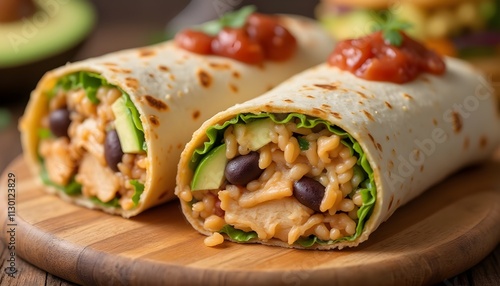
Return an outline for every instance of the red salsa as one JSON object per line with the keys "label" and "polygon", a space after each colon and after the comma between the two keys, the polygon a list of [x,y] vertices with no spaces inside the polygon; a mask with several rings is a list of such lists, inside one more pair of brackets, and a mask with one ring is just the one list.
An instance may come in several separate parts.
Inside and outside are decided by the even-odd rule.
{"label": "red salsa", "polygon": [[362,38],[343,41],[338,43],[334,50],[328,58],[328,63],[341,69],[346,70],[361,78],[376,81],[387,81],[397,83],[403,83],[408,82],[416,78],[420,73],[425,72],[438,75],[444,73],[446,68],[444,61],[438,54],[428,49],[402,32],[403,41],[400,46],[396,46],[392,45],[385,40],[381,32],[377,32]]}
{"label": "red salsa", "polygon": [[259,64],[265,60],[278,61],[284,61],[290,58],[295,52],[297,48],[297,43],[295,38],[286,28],[281,25],[276,17],[253,13],[248,18],[244,26],[240,28],[223,28],[217,35],[213,36],[206,34],[201,31],[191,29],[187,29],[177,34],[174,41],[182,48],[195,53],[204,54],[209,54],[227,57],[250,64]]}

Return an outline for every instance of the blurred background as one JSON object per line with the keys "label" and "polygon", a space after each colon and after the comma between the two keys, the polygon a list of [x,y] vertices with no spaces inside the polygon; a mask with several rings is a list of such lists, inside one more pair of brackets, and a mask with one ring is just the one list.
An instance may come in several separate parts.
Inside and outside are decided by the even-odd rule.
{"label": "blurred background", "polygon": [[175,31],[181,28],[211,20],[228,11],[250,4],[256,5],[259,11],[265,13],[290,13],[304,15],[310,17],[314,17],[314,9],[319,1],[287,0],[272,1],[260,0],[249,1],[245,0],[188,0],[166,1],[141,0],[138,8],[138,1],[132,0],[124,0],[119,2],[119,8],[105,1],[89,0],[96,6],[98,17],[98,25],[88,43],[79,54],[78,58],[100,54],[120,49],[154,43],[172,36]]}
{"label": "blurred background", "polygon": [[356,37],[368,33],[380,14],[399,21],[408,21],[414,25],[407,32],[422,41],[429,47],[445,55],[461,57],[481,64],[490,74],[497,69],[488,58],[500,54],[500,0],[382,0],[378,1],[360,0],[279,0],[275,1],[255,0],[180,0],[176,1],[124,0],[118,2],[91,0],[0,0],[0,104],[25,99],[43,73],[67,62],[84,59],[123,49],[152,44],[172,37],[177,30],[216,18],[226,12],[251,4],[256,5],[259,11],[265,13],[292,13],[318,19],[334,38],[341,39]]}
{"label": "blurred background", "polygon": [[[295,0],[283,1],[202,0],[155,1],[149,0],[136,1],[126,0],[117,2],[90,0],[0,0],[0,99],[4,102],[15,100],[32,90],[37,81],[44,72],[67,62],[83,59],[122,49],[147,45],[166,39],[174,34],[177,29],[216,18],[223,13],[250,3],[257,5],[262,12],[274,12],[302,14],[312,17],[316,2]],[[40,6],[43,10],[30,15],[30,6],[34,4]],[[12,14],[19,14],[17,20]],[[11,95],[5,95],[8,91]]]}
{"label": "blurred background", "polygon": [[318,19],[334,38],[341,39],[356,37],[368,33],[380,14],[399,21],[406,21],[414,24],[407,32],[441,54],[465,58],[478,64],[492,75],[498,69],[499,61],[492,62],[491,58],[500,54],[500,0],[381,0],[377,1],[361,0],[278,0],[274,1],[256,0],[181,0],[174,1],[124,0],[117,2],[93,0],[0,0],[0,105],[25,99],[43,73],[67,62],[84,59],[123,49],[152,44],[172,37],[177,30],[216,18],[226,12],[251,4],[256,5],[259,11],[265,13],[292,13]]}

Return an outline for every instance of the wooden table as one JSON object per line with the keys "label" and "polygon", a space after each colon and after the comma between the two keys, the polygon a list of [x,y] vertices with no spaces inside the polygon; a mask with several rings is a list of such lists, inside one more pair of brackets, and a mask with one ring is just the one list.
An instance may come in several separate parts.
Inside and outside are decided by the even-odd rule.
{"label": "wooden table", "polygon": [[[147,44],[154,32],[161,32],[168,20],[180,10],[188,1],[170,1],[160,5],[169,7],[157,7],[158,1],[146,0],[140,2],[153,13],[135,13],[134,0],[121,1],[120,7],[113,6],[107,1],[96,2],[100,18],[99,24],[94,32],[75,59],[82,59],[121,49]],[[0,275],[0,285],[75,285],[71,282],[61,279],[35,267],[18,257],[16,266],[19,272],[17,278],[11,278],[4,272],[9,254],[5,245],[0,243],[1,270]],[[8,104],[0,100],[0,107],[10,110],[11,119],[8,126],[0,130],[0,169],[2,173],[9,163],[22,152],[17,127],[17,122],[23,111],[27,100],[26,96]],[[478,264],[470,269],[444,281],[438,285],[496,285],[500,279],[500,245]],[[291,5],[288,9],[298,9],[298,5]],[[236,2],[220,0],[220,3],[225,3]],[[1,186],[1,195],[5,194],[3,186]],[[253,1],[259,4],[266,1]],[[273,12],[273,7],[267,9]]]}

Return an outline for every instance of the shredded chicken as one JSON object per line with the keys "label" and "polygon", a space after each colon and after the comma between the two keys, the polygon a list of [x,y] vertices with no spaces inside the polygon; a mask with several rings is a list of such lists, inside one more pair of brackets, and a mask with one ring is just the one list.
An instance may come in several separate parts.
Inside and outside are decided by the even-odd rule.
{"label": "shredded chicken", "polygon": [[69,154],[71,146],[70,145],[69,139],[65,137],[60,138],[42,141],[40,145],[40,153],[45,161],[45,166],[50,180],[55,183],[59,185],[64,186],[68,184],[70,180],[76,169],[76,163]]}
{"label": "shredded chicken", "polygon": [[[246,231],[256,231],[260,240],[267,240],[274,237],[284,241],[288,241],[288,234],[293,227],[297,225],[303,225],[314,212],[300,203],[294,197],[289,197],[265,202],[249,208],[242,208],[239,204],[239,196],[234,194],[239,190],[225,190],[219,192],[219,197],[221,201],[221,207],[225,212],[225,219],[228,224],[232,225],[236,228]],[[288,242],[293,243],[293,241]]]}
{"label": "shredded chicken", "polygon": [[120,180],[114,175],[113,171],[106,166],[101,164],[97,158],[87,153],[83,158],[80,165],[79,171],[75,178],[82,186],[82,193],[88,197],[96,197],[103,202],[108,202],[114,199],[116,194],[120,188]]}
{"label": "shredded chicken", "polygon": [[41,128],[49,128],[49,113],[57,109],[65,108],[70,111],[71,122],[68,129],[68,137],[42,139],[39,146],[40,155],[44,160],[44,164],[50,180],[58,185],[65,186],[74,178],[82,187],[82,195],[88,198],[96,197],[101,201],[107,203],[118,197],[120,205],[123,209],[131,209],[136,206],[132,199],[135,189],[129,182],[132,179],[136,179],[143,183],[146,179],[146,170],[148,163],[146,154],[126,154],[118,165],[119,172],[114,172],[107,164],[105,157],[104,144],[107,130],[114,128],[114,115],[110,106],[123,94],[119,89],[107,86],[102,86],[97,91],[98,104],[91,103],[83,89],[65,90],[59,90],[49,103],[50,112],[41,120]]}
{"label": "shredded chicken", "polygon": [[84,149],[98,159],[101,164],[106,164],[104,153],[104,148],[103,144],[105,136],[105,131],[98,127],[98,123],[96,119],[88,118],[80,124],[75,124],[71,126],[73,130],[70,130],[71,140],[71,144],[77,147]]}

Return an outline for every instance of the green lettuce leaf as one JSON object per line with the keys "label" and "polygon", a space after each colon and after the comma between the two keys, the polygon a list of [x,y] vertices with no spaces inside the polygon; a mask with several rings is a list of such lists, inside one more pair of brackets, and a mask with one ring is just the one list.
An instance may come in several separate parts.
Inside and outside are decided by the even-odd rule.
{"label": "green lettuce leaf", "polygon": [[[97,90],[102,86],[107,86],[111,87],[114,86],[110,84],[100,75],[95,73],[89,72],[82,71],[74,73],[65,76],[60,79],[52,93],[53,96],[59,88],[66,90],[76,89],[81,88],[85,90],[87,96],[92,103],[97,104],[99,103],[99,99],[97,97]],[[140,115],[137,109],[127,93],[120,89],[120,90],[125,101],[125,104],[130,112],[132,119],[137,130],[139,130],[143,135],[144,131],[140,118]],[[147,149],[145,142],[143,142],[143,151]]]}
{"label": "green lettuce leaf", "polygon": [[348,147],[352,155],[357,156],[357,172],[362,171],[364,180],[360,185],[358,189],[361,193],[363,204],[357,211],[358,219],[355,235],[348,236],[335,240],[323,241],[314,236],[307,238],[301,238],[296,242],[305,247],[309,247],[315,244],[331,244],[343,241],[352,241],[358,238],[361,234],[367,221],[373,210],[376,199],[376,190],[373,171],[369,163],[366,155],[357,141],[349,134],[342,129],[336,126],[332,126],[329,122],[316,118],[312,118],[302,114],[295,113],[285,114],[260,113],[258,114],[241,114],[223,123],[208,128],[206,132],[208,139],[204,144],[193,152],[190,163],[190,167],[194,170],[204,156],[212,149],[222,144],[224,131],[228,126],[236,124],[247,123],[260,119],[269,118],[278,124],[284,124],[292,121],[296,123],[298,128],[307,128],[311,129],[319,125],[323,125],[331,132],[341,137],[341,143]]}
{"label": "green lettuce leaf", "polygon": [[138,111],[128,95],[125,93],[123,93],[123,96],[125,100],[125,104],[126,106],[129,110],[132,116],[133,121],[136,128],[141,131],[144,131],[141,120],[140,119],[140,115]]}
{"label": "green lettuce leaf", "polygon": [[[338,127],[332,126],[324,120],[311,118],[305,115],[296,113],[284,114],[262,113],[257,114],[241,114],[225,122],[221,125],[216,125],[209,128],[206,133],[209,140],[201,147],[195,150],[192,156],[190,166],[193,170],[199,163],[203,156],[207,154],[213,148],[220,145],[223,138],[223,132],[229,125],[233,125],[241,123],[249,123],[258,119],[269,118],[274,122],[278,124],[284,124],[293,120],[296,120],[297,128],[313,128],[321,124],[325,125],[329,131],[343,138],[350,138],[354,143],[354,139],[347,133]],[[343,139],[341,143],[346,144]]]}
{"label": "green lettuce leaf", "polygon": [[114,199],[108,202],[104,202],[99,199],[96,197],[91,197],[90,200],[95,203],[103,206],[110,207],[120,207],[119,200],[119,199],[115,197]]}
{"label": "green lettuce leaf", "polygon": [[131,116],[135,127],[139,135],[140,134],[141,134],[142,142],[142,149],[147,152],[147,146],[144,135],[144,129],[142,125],[142,123],[140,119],[140,115],[137,109],[134,104],[126,93],[122,91],[122,95],[125,101],[125,105],[129,111],[129,112]]}
{"label": "green lettuce leaf", "polygon": [[227,234],[230,238],[238,242],[247,242],[252,239],[257,237],[257,233],[252,231],[253,232],[247,232],[237,229],[230,225],[226,225],[218,232]]}
{"label": "green lettuce leaf", "polygon": [[310,237],[299,237],[295,243],[296,243],[306,248],[313,246],[315,244],[320,242],[321,240],[315,236],[313,235],[308,236]]}
{"label": "green lettuce leaf", "polygon": [[81,194],[81,184],[75,181],[74,176],[66,186],[62,186],[51,181],[50,179],[44,163],[42,159],[40,165],[41,166],[41,170],[40,175],[43,183],[46,185],[54,187],[62,191],[68,195],[72,196]]}
{"label": "green lettuce leaf", "polygon": [[129,180],[130,184],[134,186],[135,191],[133,195],[132,200],[135,206],[137,206],[139,202],[141,194],[143,193],[145,186],[144,188],[144,184],[141,183],[137,180]]}
{"label": "green lettuce leaf", "polygon": [[57,90],[57,87],[63,88],[64,90],[68,90],[81,88],[85,90],[86,95],[90,101],[94,104],[98,104],[99,100],[96,95],[99,87],[104,86],[109,86],[106,80],[101,76],[95,73],[81,71],[64,76],[59,81],[55,90]]}
{"label": "green lettuce leaf", "polygon": [[39,128],[38,131],[38,135],[40,139],[46,139],[54,137],[50,129],[48,128]]}

